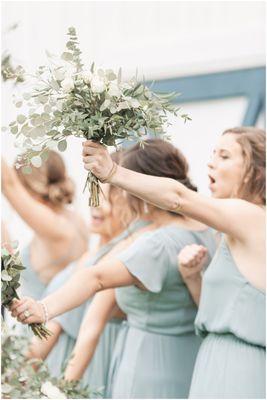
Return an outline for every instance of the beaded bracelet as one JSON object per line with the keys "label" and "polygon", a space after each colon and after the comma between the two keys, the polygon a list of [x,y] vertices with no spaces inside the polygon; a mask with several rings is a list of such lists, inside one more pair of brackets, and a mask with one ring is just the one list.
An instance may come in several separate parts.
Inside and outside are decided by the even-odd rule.
{"label": "beaded bracelet", "polygon": [[49,317],[48,319],[48,311],[47,307],[45,303],[41,301],[38,301],[38,303],[42,306],[44,314],[44,319],[45,317],[44,324],[46,325],[48,321]]}

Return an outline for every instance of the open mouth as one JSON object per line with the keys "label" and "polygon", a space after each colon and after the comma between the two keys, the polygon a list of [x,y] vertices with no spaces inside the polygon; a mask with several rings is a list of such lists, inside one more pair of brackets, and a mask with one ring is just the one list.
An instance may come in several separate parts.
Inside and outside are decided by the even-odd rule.
{"label": "open mouth", "polygon": [[209,175],[210,185],[216,184],[215,183],[216,181],[215,180],[212,176]]}

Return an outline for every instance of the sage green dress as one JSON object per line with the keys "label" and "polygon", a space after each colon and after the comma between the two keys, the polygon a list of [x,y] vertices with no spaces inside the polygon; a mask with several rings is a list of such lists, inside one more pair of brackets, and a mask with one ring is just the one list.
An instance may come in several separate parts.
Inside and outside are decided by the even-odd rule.
{"label": "sage green dress", "polygon": [[[46,359],[46,362],[52,375],[57,377],[61,376],[70,356],[75,344],[83,317],[87,309],[90,304],[91,300],[80,306],[53,319],[58,322],[62,327],[62,331],[56,344]],[[89,385],[92,390],[96,390],[99,395],[94,397],[103,397],[107,381],[107,376],[112,353],[122,320],[115,318],[108,322],[100,338],[93,357],[81,380],[82,385]],[[104,256],[109,253],[116,244],[125,239],[130,235],[148,224],[148,222],[140,220],[131,224],[126,230],[100,249],[96,254],[87,261],[86,267],[94,266]],[[70,278],[74,271],[75,265],[73,262],[71,265],[57,275],[50,283],[44,295],[44,297],[55,291],[65,283]]]}
{"label": "sage green dress", "polygon": [[265,293],[251,285],[239,271],[232,256],[229,247],[223,237],[215,257],[204,275],[200,305],[195,324],[198,335],[204,338],[196,362],[190,392],[190,398],[199,399],[254,399],[265,398]]}
{"label": "sage green dress", "polygon": [[117,257],[134,276],[144,285],[147,291],[134,286],[116,288],[116,299],[119,306],[127,316],[127,321],[123,325],[118,337],[113,355],[109,375],[107,396],[114,398],[187,398],[194,364],[201,341],[194,333],[194,321],[197,309],[178,271],[177,256],[180,250],[186,245],[197,243],[207,247],[211,258],[215,250],[214,235],[210,229],[201,232],[189,231],[181,228],[176,225],[170,225],[154,231],[144,234],[135,241],[135,243]]}

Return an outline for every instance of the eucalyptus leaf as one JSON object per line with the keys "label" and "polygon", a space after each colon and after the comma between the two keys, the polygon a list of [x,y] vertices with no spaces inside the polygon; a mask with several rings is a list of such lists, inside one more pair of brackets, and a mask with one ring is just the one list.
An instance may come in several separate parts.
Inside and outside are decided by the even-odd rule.
{"label": "eucalyptus leaf", "polygon": [[65,140],[63,140],[59,142],[58,145],[58,147],[57,145],[59,151],[64,152],[66,150],[67,146],[67,141]]}
{"label": "eucalyptus leaf", "polygon": [[13,126],[10,130],[12,134],[17,134],[18,132],[18,127],[17,126]]}
{"label": "eucalyptus leaf", "polygon": [[32,95],[29,93],[24,93],[23,96],[24,100],[28,101],[29,100],[31,99]]}
{"label": "eucalyptus leaf", "polygon": [[64,52],[61,56],[62,59],[66,61],[71,61],[73,60],[73,56],[72,53],[68,52]]}
{"label": "eucalyptus leaf", "polygon": [[22,169],[22,173],[27,174],[25,175],[30,174],[32,173],[32,168],[29,166],[23,166]]}
{"label": "eucalyptus leaf", "polygon": [[26,120],[26,117],[22,114],[21,114],[17,116],[17,121],[19,124],[23,124]]}
{"label": "eucalyptus leaf", "polygon": [[2,257],[9,256],[10,253],[9,252],[6,248],[1,248],[1,255]]}

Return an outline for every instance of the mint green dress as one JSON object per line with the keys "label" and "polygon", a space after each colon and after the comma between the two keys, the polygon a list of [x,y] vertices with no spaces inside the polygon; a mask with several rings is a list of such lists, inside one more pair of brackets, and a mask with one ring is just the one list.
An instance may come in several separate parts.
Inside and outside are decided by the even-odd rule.
{"label": "mint green dress", "polygon": [[[47,364],[51,374],[58,377],[62,375],[64,368],[65,368],[75,344],[83,317],[90,303],[90,299],[86,303],[70,311],[59,316],[54,319],[61,325],[62,331],[56,344],[46,359]],[[97,391],[99,395],[96,397],[103,397],[107,381],[107,376],[112,353],[122,320],[115,318],[108,322],[100,338],[93,357],[81,380],[82,385],[89,385],[91,389]],[[86,266],[89,267],[95,265],[104,256],[109,253],[116,244],[125,239],[130,235],[148,224],[147,222],[140,220],[131,224],[126,230],[100,249],[96,254],[87,261]],[[69,267],[59,273],[50,283],[44,295],[44,297],[55,291],[65,283],[70,278],[74,271],[75,265],[73,262]]]}
{"label": "mint green dress", "polygon": [[20,297],[29,296],[37,300],[41,299],[47,285],[42,282],[32,266],[30,256],[30,245],[25,246],[20,253],[22,264],[27,268],[21,272],[21,278]]}
{"label": "mint green dress", "polygon": [[197,399],[256,399],[265,398],[265,293],[251,285],[239,271],[232,256],[229,247],[223,237],[215,257],[204,275],[200,304],[195,324],[198,335],[204,338],[196,362],[190,392],[190,398]]}
{"label": "mint green dress", "polygon": [[116,288],[116,299],[119,306],[127,316],[127,322],[123,323],[118,337],[113,355],[109,374],[107,396],[114,398],[187,398],[195,359],[201,342],[200,338],[195,335],[194,324],[197,309],[178,271],[177,256],[180,250],[186,245],[197,243],[207,247],[211,258],[215,251],[215,242],[213,233],[210,229],[200,232],[190,231],[183,229],[176,225],[170,225],[154,231],[144,234],[135,241],[128,249],[116,256],[125,266],[148,290],[144,290],[134,286]]}

